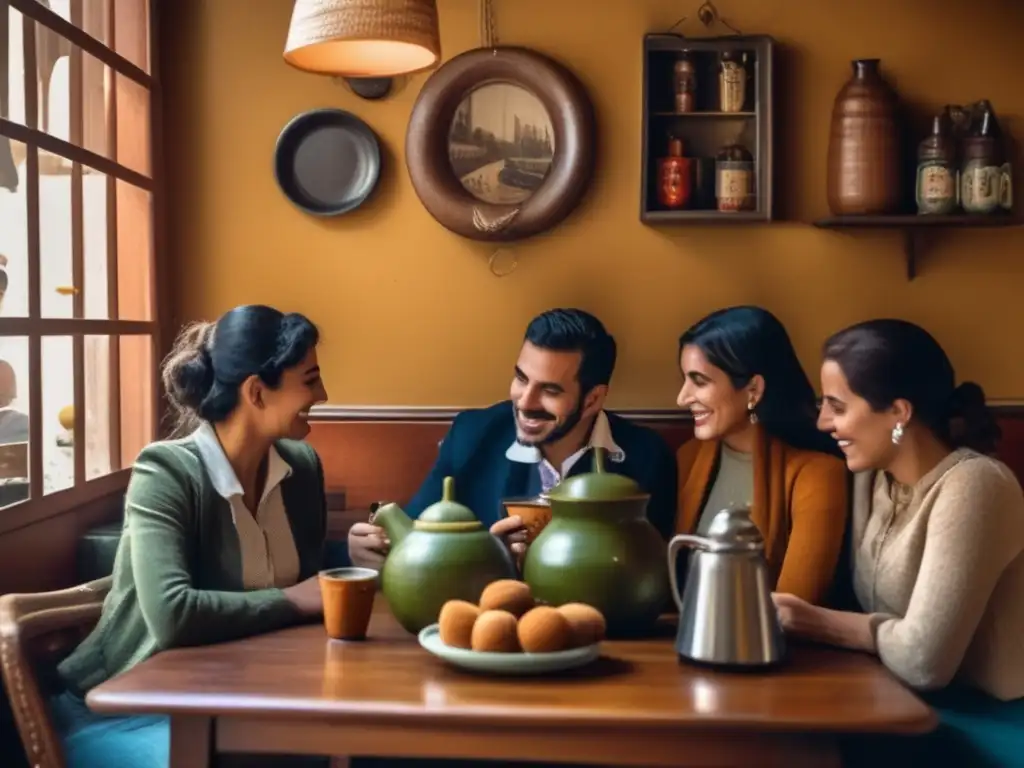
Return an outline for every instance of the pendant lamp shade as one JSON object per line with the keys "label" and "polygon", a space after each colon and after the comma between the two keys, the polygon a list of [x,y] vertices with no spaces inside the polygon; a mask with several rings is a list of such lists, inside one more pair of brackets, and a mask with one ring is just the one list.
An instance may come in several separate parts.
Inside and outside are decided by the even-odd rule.
{"label": "pendant lamp shade", "polygon": [[436,0],[296,0],[284,53],[285,61],[300,70],[343,77],[390,77],[429,69],[441,59]]}

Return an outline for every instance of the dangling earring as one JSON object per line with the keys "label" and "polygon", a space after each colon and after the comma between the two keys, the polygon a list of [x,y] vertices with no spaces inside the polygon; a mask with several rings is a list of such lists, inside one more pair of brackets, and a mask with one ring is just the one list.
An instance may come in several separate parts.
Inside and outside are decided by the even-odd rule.
{"label": "dangling earring", "polygon": [[897,423],[892,430],[891,436],[891,440],[894,445],[899,445],[902,439],[904,432],[904,427],[901,421]]}
{"label": "dangling earring", "polygon": [[756,404],[752,399],[748,404],[749,420],[750,424],[754,425],[758,423],[758,417],[754,410]]}

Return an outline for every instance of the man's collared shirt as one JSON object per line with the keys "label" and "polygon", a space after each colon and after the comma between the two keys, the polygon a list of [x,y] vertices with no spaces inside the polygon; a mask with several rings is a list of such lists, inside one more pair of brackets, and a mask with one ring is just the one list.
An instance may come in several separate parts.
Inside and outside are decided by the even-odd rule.
{"label": "man's collared shirt", "polygon": [[243,588],[248,589],[281,588],[294,585],[297,581],[300,571],[299,557],[283,500],[280,484],[292,474],[292,469],[272,445],[269,452],[266,481],[255,513],[246,508],[243,498],[244,491],[219,441],[212,425],[204,422],[192,435],[216,492],[229,502],[233,522],[239,538]]}
{"label": "man's collared shirt", "polygon": [[515,441],[506,451],[506,458],[514,462],[539,464],[539,469],[542,493],[548,492],[566,476],[578,460],[591,448],[600,447],[606,450],[611,461],[622,462],[625,458],[625,451],[614,442],[606,413],[602,409],[596,417],[588,445],[575,452],[564,461],[560,469],[555,469],[543,456],[539,448],[535,446],[527,446]]}

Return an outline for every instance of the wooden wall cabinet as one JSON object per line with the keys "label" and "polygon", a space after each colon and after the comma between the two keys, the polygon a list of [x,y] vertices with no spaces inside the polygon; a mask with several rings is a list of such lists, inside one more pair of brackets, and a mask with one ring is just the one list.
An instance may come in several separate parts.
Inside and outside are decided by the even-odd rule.
{"label": "wooden wall cabinet", "polygon": [[[710,38],[688,38],[673,34],[647,34],[643,46],[643,106],[641,207],[640,218],[645,223],[736,223],[767,222],[773,219],[773,75],[774,39],[763,35],[740,35]],[[716,159],[729,145],[740,145],[750,153],[753,165],[752,198],[739,210],[719,210],[716,189],[719,175],[716,171]],[[667,206],[659,198],[659,161],[668,156],[671,139],[681,139],[691,188],[687,204],[677,208]],[[747,75],[740,111],[724,111],[720,81],[723,59],[742,62]],[[689,111],[679,111],[674,76],[676,64],[685,54],[694,66],[695,84],[693,103]],[[736,176],[727,174],[724,179],[735,182]]]}

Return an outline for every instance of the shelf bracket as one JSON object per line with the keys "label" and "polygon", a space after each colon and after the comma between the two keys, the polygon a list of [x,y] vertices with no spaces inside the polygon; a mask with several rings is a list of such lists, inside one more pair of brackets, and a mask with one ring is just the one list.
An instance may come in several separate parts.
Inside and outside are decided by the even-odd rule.
{"label": "shelf bracket", "polygon": [[918,233],[910,229],[903,230],[904,246],[904,252],[907,281],[913,281],[916,276],[916,263],[917,251],[919,244]]}

